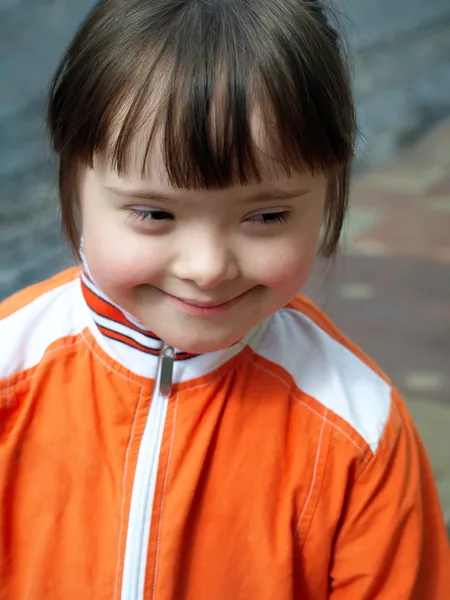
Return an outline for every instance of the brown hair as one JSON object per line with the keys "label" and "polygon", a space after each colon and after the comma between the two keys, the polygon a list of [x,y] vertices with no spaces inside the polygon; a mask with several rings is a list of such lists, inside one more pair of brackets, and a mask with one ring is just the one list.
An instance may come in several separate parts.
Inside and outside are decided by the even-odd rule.
{"label": "brown hair", "polygon": [[288,175],[293,169],[327,173],[330,183],[324,219],[323,256],[332,256],[337,247],[348,203],[349,176],[355,141],[355,113],[344,49],[329,12],[319,0],[103,0],[97,4],[77,34],[62,60],[51,85],[47,119],[53,147],[60,159],[59,180],[63,229],[77,255],[80,235],[77,224],[76,180],[79,165],[92,166],[96,153],[105,153],[113,166],[120,174],[126,170],[130,147],[138,131],[145,132],[147,143],[142,169],[144,175],[149,150],[156,131],[162,132],[163,157],[170,184],[175,187],[216,189],[261,180],[261,169],[249,122],[256,106],[264,119],[267,150]]}

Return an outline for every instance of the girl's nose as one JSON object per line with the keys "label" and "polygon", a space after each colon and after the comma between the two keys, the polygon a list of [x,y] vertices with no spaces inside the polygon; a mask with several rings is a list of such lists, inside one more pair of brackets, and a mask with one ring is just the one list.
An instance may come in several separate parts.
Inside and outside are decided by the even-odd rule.
{"label": "girl's nose", "polygon": [[196,284],[200,289],[209,290],[214,288],[226,281],[230,281],[234,279],[238,276],[238,265],[235,254],[228,244],[223,240],[218,239],[216,236],[210,234],[200,236],[198,235],[181,249],[173,266],[173,274],[178,278],[184,280],[188,280]]}

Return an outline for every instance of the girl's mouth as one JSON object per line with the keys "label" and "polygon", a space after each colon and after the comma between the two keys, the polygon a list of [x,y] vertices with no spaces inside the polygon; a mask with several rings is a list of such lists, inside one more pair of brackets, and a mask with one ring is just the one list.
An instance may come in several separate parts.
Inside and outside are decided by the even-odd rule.
{"label": "girl's mouth", "polygon": [[195,316],[201,316],[205,317],[218,315],[226,312],[238,304],[251,290],[247,290],[247,291],[228,300],[212,301],[207,301],[209,302],[180,298],[165,292],[164,292],[167,298],[172,305],[186,313]]}

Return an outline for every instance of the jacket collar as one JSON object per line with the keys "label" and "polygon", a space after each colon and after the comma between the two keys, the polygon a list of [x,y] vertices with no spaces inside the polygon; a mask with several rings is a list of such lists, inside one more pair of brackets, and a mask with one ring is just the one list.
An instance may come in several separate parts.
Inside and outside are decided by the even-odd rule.
{"label": "jacket collar", "polygon": [[[127,345],[145,354],[159,356],[163,344],[163,340],[128,313],[108,298],[99,288],[84,269],[81,274],[81,285],[84,298],[92,314],[93,319],[99,330],[105,337],[122,344]],[[177,349],[175,355],[175,360],[184,360],[197,356]]]}
{"label": "jacket collar", "polygon": [[[96,284],[85,263],[81,270],[81,289],[84,300],[90,312],[93,323],[92,332],[96,340],[105,352],[115,360],[135,374],[145,377],[155,378],[162,348],[165,346],[164,341],[107,297]],[[216,369],[236,356],[265,329],[260,325],[242,340],[229,348],[206,354],[191,354],[175,348],[174,353],[174,383],[205,375]]]}

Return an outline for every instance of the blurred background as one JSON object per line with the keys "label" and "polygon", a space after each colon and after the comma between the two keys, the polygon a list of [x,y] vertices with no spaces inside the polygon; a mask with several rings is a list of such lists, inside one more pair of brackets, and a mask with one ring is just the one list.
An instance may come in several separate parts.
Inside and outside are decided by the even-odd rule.
{"label": "blurred background", "polygon": [[[336,320],[337,324],[387,371],[406,398],[429,451],[446,518],[450,522],[450,0],[334,0],[346,30],[353,55],[355,90],[361,136],[355,163],[350,215],[339,258],[331,265],[319,264],[306,290]],[[0,0],[0,300],[17,290],[42,279],[71,263],[70,255],[61,240],[58,219],[55,165],[47,144],[43,119],[46,87],[61,54],[82,19],[93,5],[93,0]]]}

